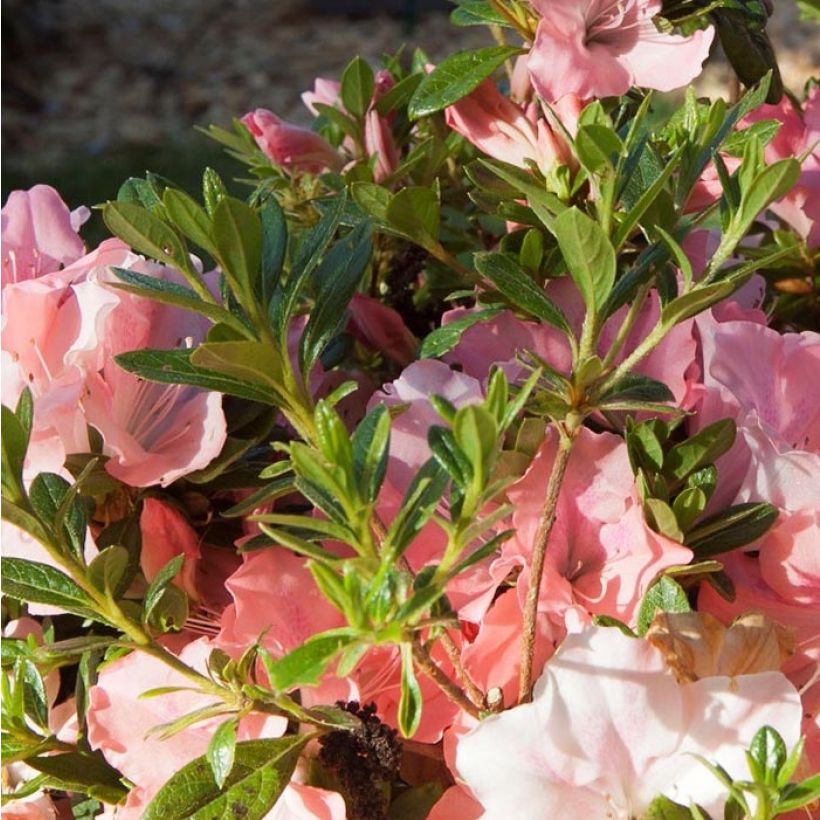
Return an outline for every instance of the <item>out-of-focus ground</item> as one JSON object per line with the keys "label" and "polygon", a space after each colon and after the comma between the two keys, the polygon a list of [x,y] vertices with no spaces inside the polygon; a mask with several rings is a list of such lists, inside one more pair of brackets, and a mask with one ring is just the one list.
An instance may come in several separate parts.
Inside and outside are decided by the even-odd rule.
{"label": "out-of-focus ground", "polygon": [[[337,77],[349,59],[358,53],[375,63],[384,52],[395,52],[401,44],[423,47],[434,61],[455,50],[490,44],[490,33],[484,28],[456,28],[449,23],[446,11],[424,11],[423,6],[446,7],[440,0],[2,0],[3,192],[42,180],[58,185],[71,205],[113,197],[120,180],[149,168],[167,174],[183,185],[195,186],[197,173],[206,162],[232,172],[217,146],[193,130],[195,125],[226,124],[253,107],[267,107],[289,120],[306,123],[311,119],[299,98],[316,76]],[[820,67],[820,28],[799,22],[793,0],[777,0],[769,29],[787,86],[799,93],[807,78]],[[728,87],[728,71],[718,54],[698,84],[707,93],[724,93]]]}

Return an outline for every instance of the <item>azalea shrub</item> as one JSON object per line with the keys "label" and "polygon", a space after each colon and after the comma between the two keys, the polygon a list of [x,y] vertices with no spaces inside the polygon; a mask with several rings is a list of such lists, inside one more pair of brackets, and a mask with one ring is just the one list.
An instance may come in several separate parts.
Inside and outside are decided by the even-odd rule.
{"label": "azalea shrub", "polygon": [[[674,818],[809,817],[820,801],[820,361],[817,261],[820,256],[820,97],[816,86],[784,91],[765,30],[767,3],[735,0],[459,0],[453,23],[489,26],[498,44],[432,62],[420,51],[387,56],[378,68],[359,58],[303,95],[314,127],[296,127],[261,107],[210,133],[237,161],[237,181],[204,169],[201,192],[190,193],[153,174],[124,181],[116,199],[98,206],[112,237],[89,249],[80,234],[89,209],[72,210],[46,185],[11,193],[2,211],[3,803],[8,817],[215,818]],[[717,37],[738,74],[733,100],[704,99],[689,88]]]}

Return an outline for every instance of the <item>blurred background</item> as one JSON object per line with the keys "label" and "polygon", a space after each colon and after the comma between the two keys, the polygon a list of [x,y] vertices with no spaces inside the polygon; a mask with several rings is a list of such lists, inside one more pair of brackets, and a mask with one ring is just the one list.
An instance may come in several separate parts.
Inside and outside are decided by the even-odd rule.
{"label": "blurred background", "polygon": [[[166,175],[188,190],[197,190],[204,165],[215,167],[228,180],[241,169],[195,127],[216,124],[229,128],[231,120],[256,107],[267,107],[286,119],[308,125],[311,117],[299,98],[317,76],[338,78],[345,64],[357,53],[376,64],[384,52],[395,53],[402,44],[423,47],[434,60],[461,48],[473,48],[492,43],[485,28],[456,28],[449,23],[447,0],[2,0],[2,198],[11,190],[44,181],[57,187],[71,207],[112,199],[123,179],[150,170]],[[786,85],[799,94],[806,79],[820,67],[820,28],[799,21],[795,0],[774,0],[775,11],[769,27]],[[717,53],[699,83],[704,93],[728,93],[728,71]]]}

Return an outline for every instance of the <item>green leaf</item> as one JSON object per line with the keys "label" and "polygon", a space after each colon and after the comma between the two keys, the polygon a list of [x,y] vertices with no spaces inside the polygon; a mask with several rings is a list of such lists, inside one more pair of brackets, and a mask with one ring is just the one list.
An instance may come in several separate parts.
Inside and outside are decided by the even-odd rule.
{"label": "green leaf", "polygon": [[21,502],[24,495],[22,477],[23,468],[31,431],[33,411],[33,402],[30,390],[26,387],[21,394],[16,412],[3,404],[2,409],[2,477],[3,497],[15,502]]}
{"label": "green leaf", "polygon": [[588,216],[576,208],[570,208],[559,215],[554,222],[554,230],[559,246],[572,278],[576,284],[588,309],[596,314],[604,304],[614,284],[616,272],[616,260],[614,248],[601,227]]}
{"label": "green leaf", "polygon": [[97,588],[114,599],[118,598],[124,592],[131,580],[129,570],[131,566],[131,555],[124,546],[113,545],[104,549],[93,559],[88,568],[88,577]]}
{"label": "green leaf", "polygon": [[282,290],[276,294],[270,303],[269,312],[274,329],[283,349],[287,349],[287,338],[290,322],[306,282],[317,266],[325,250],[335,234],[346,206],[346,192],[331,201],[318,224],[310,230],[299,246],[288,277]]}
{"label": "green leaf", "polygon": [[706,494],[702,489],[695,487],[688,487],[681,492],[675,499],[673,503],[673,510],[676,518],[681,530],[685,532],[690,529],[695,520],[702,514],[706,506],[708,500]]}
{"label": "green leaf", "polygon": [[665,455],[663,467],[663,474],[672,481],[683,482],[688,475],[709,464],[713,463],[721,456],[730,450],[734,443],[736,435],[736,425],[733,419],[724,419],[709,425],[694,435],[672,447]]}
{"label": "green leaf", "polygon": [[432,516],[442,499],[442,495],[448,480],[448,474],[432,457],[418,470],[405,494],[400,511],[393,520],[388,531],[387,540],[393,555],[399,556]]}
{"label": "green leaf", "polygon": [[774,523],[779,513],[777,508],[770,504],[749,502],[732,506],[725,510],[704,520],[694,529],[687,533],[685,542],[693,551],[698,559],[707,558],[753,542],[767,532]]}
{"label": "green leaf", "polygon": [[366,503],[373,503],[377,498],[386,474],[389,452],[391,421],[389,413],[385,405],[378,405],[369,412],[356,428],[351,440],[352,447],[353,473],[361,495]]}
{"label": "green leaf", "polygon": [[454,438],[460,449],[471,463],[473,480],[478,489],[484,488],[492,473],[498,448],[499,431],[497,422],[493,415],[481,405],[471,404],[457,410],[453,426]]}
{"label": "green leaf", "polygon": [[389,223],[418,244],[427,249],[438,246],[440,211],[439,201],[435,191],[424,186],[409,186],[402,189],[394,195],[387,206],[385,216]]}
{"label": "green leaf", "polygon": [[223,197],[215,208],[213,219],[213,238],[224,274],[236,282],[241,293],[251,298],[260,269],[262,250],[262,226],[259,217],[254,210],[243,202],[233,197]]}
{"label": "green leaf", "polygon": [[224,183],[219,175],[213,168],[207,167],[203,173],[202,184],[202,191],[205,208],[209,216],[213,217],[216,207],[221,199],[228,195]]}
{"label": "green leaf", "polygon": [[277,390],[282,381],[281,362],[269,345],[261,342],[242,341],[209,342],[200,345],[192,351],[191,361],[193,365],[204,370],[219,373],[246,383],[254,383],[264,386],[281,395],[281,390]]}
{"label": "green leaf", "polygon": [[458,487],[465,488],[473,478],[473,471],[472,464],[459,447],[451,430],[435,425],[428,427],[427,436],[428,444],[435,459],[448,473]]}
{"label": "green leaf", "polygon": [[267,669],[270,687],[277,692],[285,692],[301,686],[313,686],[317,685],[328,666],[340,652],[358,640],[358,633],[354,630],[346,627],[320,633],[309,638],[298,647],[272,663]]}
{"label": "green leaf", "polygon": [[502,312],[502,308],[487,308],[466,314],[451,322],[436,329],[426,336],[420,348],[419,358],[436,358],[451,350],[459,343],[464,332],[474,325],[490,320]]}
{"label": "green leaf", "polygon": [[134,271],[113,267],[111,269],[124,284],[113,283],[112,287],[140,296],[195,312],[205,316],[214,322],[226,324],[238,333],[247,338],[253,338],[253,332],[246,324],[225,308],[202,299],[191,289],[176,283]]}
{"label": "green leaf", "polygon": [[817,802],[820,798],[820,774],[809,777],[798,784],[790,784],[783,788],[777,806],[778,814],[784,814]]}
{"label": "green leaf", "polygon": [[674,802],[663,795],[660,795],[651,802],[643,816],[647,820],[692,820],[692,815],[689,809],[684,806]]}
{"label": "green leaf", "polygon": [[689,292],[672,300],[662,307],[661,318],[664,325],[671,326],[679,323],[700,313],[733,293],[737,286],[734,282],[725,281],[706,285],[701,285]]}
{"label": "green leaf", "polygon": [[595,174],[602,170],[607,168],[612,171],[624,149],[624,145],[613,129],[603,124],[590,124],[579,127],[575,140],[575,149],[581,163],[590,173]]}
{"label": "green leaf", "polygon": [[359,226],[333,246],[316,272],[315,279],[318,290],[314,305],[300,341],[300,365],[304,374],[308,373],[330,341],[340,330],[348,304],[354,295],[372,255],[372,228],[370,222],[362,222]]}
{"label": "green leaf", "polygon": [[389,90],[380,97],[375,106],[376,109],[380,116],[385,117],[391,112],[399,109],[408,102],[418,87],[424,75],[419,73],[414,73],[405,77],[398,82]]}
{"label": "green leaf", "polygon": [[[84,550],[87,524],[87,516],[81,502],[71,492],[71,486],[64,478],[52,473],[41,473],[36,476],[29,489],[29,499],[33,509],[43,523],[47,526],[59,527],[58,536],[61,544],[65,546],[76,559],[82,560]],[[61,522],[59,519],[63,504],[67,501],[68,505]]]}
{"label": "green leaf", "polygon": [[632,373],[627,375],[621,379],[597,399],[601,406],[614,402],[638,401],[661,402],[671,402],[675,401],[675,396],[667,385],[650,377]]}
{"label": "green leaf", "polygon": [[173,229],[145,208],[129,202],[108,202],[103,209],[103,218],[106,225],[112,233],[120,238],[135,250],[181,270],[190,277],[195,275],[185,246]]}
{"label": "green leaf", "polygon": [[656,583],[652,585],[645,595],[641,603],[637,618],[637,631],[640,636],[645,635],[657,611],[668,612],[690,612],[691,608],[684,590],[678,583],[666,576],[662,576]]}
{"label": "green leaf", "polygon": [[127,791],[120,781],[121,777],[120,773],[109,765],[99,753],[77,752],[70,752],[57,755],[29,758],[25,762],[36,770],[48,776],[50,787],[79,793],[84,793],[109,803],[117,803],[125,797]]}
{"label": "green leaf", "polygon": [[567,320],[561,311],[519,266],[517,262],[507,255],[494,253],[479,253],[474,256],[476,268],[515,306],[529,314],[567,333],[571,333]]}
{"label": "green leaf", "polygon": [[799,178],[801,169],[799,161],[794,158],[788,158],[774,163],[764,168],[754,180],[748,191],[744,192],[739,218],[742,225],[748,225],[770,204],[787,194],[794,186]]}
{"label": "green leaf", "polygon": [[143,814],[143,820],[212,820],[216,818],[241,818],[245,820],[261,820],[273,806],[289,782],[303,748],[312,735],[298,735],[275,739],[243,741],[236,744],[234,764],[222,788],[216,785],[211,767],[206,756],[201,756],[185,766],[163,785]]}
{"label": "green leaf", "polygon": [[211,236],[213,229],[213,224],[209,215],[194,199],[184,192],[167,187],[163,195],[163,203],[169,218],[184,235],[190,240],[213,256],[217,256],[217,251]]}
{"label": "green leaf", "polygon": [[374,76],[373,71],[369,64],[361,58],[357,56],[347,65],[342,74],[340,94],[345,109],[351,114],[361,118],[366,112],[372,99],[374,88]]}
{"label": "green leaf", "polygon": [[147,621],[151,616],[155,608],[159,603],[165,592],[176,576],[181,571],[185,559],[184,555],[181,554],[174,557],[162,567],[151,582],[146,592],[143,603],[144,619]]}
{"label": "green leaf", "polygon": [[225,783],[233,768],[237,741],[236,734],[237,722],[235,718],[224,722],[217,728],[209,742],[206,753],[206,757],[213,773],[214,781],[220,790],[224,787]]}
{"label": "green leaf", "polygon": [[400,648],[401,652],[401,678],[400,697],[397,718],[399,729],[404,737],[413,737],[420,723],[423,706],[423,697],[414,670],[412,648],[411,644],[402,644]]}
{"label": "green leaf", "polygon": [[260,213],[262,232],[262,248],[260,290],[263,304],[267,306],[279,285],[279,278],[283,268],[287,247],[288,236],[286,219],[283,211],[274,197],[270,197],[262,208]]}
{"label": "green leaf", "polygon": [[115,361],[124,369],[150,381],[172,384],[185,384],[219,392],[270,405],[278,405],[278,394],[269,386],[255,382],[245,380],[196,366],[192,361],[193,350],[188,349],[170,350],[158,350],[144,349],[121,354],[115,357]]}
{"label": "green leaf", "polygon": [[23,559],[7,557],[3,559],[3,593],[18,600],[33,603],[52,605],[69,612],[98,621],[104,622],[103,618],[95,612],[93,602],[79,586],[65,574],[51,566]]}
{"label": "green leaf", "polygon": [[511,28],[511,23],[504,15],[485,0],[459,0],[459,6],[451,12],[450,21],[455,25],[460,27],[483,25],[493,25]]}
{"label": "green leaf", "polygon": [[446,58],[430,73],[422,81],[410,101],[408,109],[409,116],[414,119],[429,115],[458,101],[471,92],[483,81],[492,75],[498,67],[507,60],[524,52],[520,48],[508,46],[495,46],[471,51],[461,51]]}
{"label": "green leaf", "polygon": [[768,785],[774,785],[780,770],[787,758],[787,752],[785,744],[777,730],[770,726],[764,726],[756,732],[749,746],[749,763],[755,767],[758,771],[751,771],[756,782]]}

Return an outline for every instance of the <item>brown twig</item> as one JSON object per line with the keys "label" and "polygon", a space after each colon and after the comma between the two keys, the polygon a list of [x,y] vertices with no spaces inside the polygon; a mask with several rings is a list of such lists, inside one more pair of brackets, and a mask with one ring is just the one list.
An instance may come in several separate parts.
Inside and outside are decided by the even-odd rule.
{"label": "brown twig", "polygon": [[433,680],[449,699],[474,718],[480,719],[480,712],[477,706],[469,699],[461,688],[434,662],[426,648],[416,641],[413,645],[413,658],[417,665],[427,676]]}
{"label": "brown twig", "polygon": [[549,479],[539,524],[534,540],[532,561],[524,612],[521,651],[521,666],[519,682],[519,703],[529,702],[531,696],[536,628],[539,595],[549,537],[556,517],[558,499],[577,430],[558,427],[559,435],[558,448]]}

